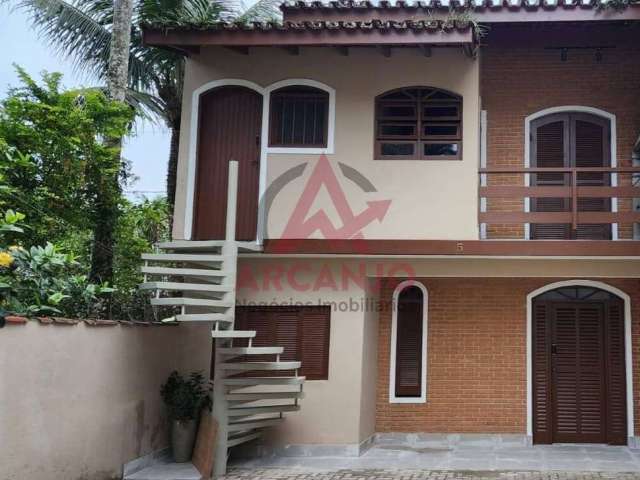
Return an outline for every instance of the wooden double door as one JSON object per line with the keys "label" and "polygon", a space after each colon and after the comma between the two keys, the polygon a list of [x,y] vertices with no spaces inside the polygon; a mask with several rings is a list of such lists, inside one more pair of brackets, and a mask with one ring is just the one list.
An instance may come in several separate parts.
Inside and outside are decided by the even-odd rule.
{"label": "wooden double door", "polygon": [[534,443],[603,443],[623,445],[627,443],[624,310],[622,300],[604,291],[586,288],[571,288],[566,295],[558,291],[534,301],[533,337],[534,357],[533,371]]}
{"label": "wooden double door", "polygon": [[[609,120],[590,114],[576,112],[551,114],[534,120],[531,125],[531,166],[544,168],[611,167],[610,126]],[[551,223],[553,224],[535,223],[531,225],[531,239],[585,239],[608,240],[612,237],[611,225],[606,224],[578,224],[574,231],[571,224]],[[572,210],[572,199],[564,197],[531,198],[531,212],[568,212]],[[574,180],[570,172],[565,173],[541,173],[531,174],[531,186],[571,186]],[[577,198],[577,212],[600,212],[611,211],[611,200],[603,198]],[[581,172],[575,179],[578,186],[607,186],[611,184],[609,175],[605,173]]]}

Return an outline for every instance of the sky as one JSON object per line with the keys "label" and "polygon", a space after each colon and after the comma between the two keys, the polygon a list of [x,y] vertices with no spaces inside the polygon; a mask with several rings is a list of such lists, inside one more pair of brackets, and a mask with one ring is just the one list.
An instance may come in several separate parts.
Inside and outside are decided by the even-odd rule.
{"label": "sky", "polygon": [[[71,62],[59,57],[36,32],[32,30],[25,15],[16,11],[11,11],[7,5],[0,5],[0,67],[0,98],[4,98],[9,87],[19,85],[13,63],[17,64],[24,68],[31,76],[37,79],[43,70],[63,73],[63,85],[67,87],[90,86],[95,85],[95,81],[74,72]],[[133,174],[139,178],[135,183],[127,188],[127,194],[132,200],[143,196],[152,197],[165,194],[165,180],[169,147],[169,132],[164,125],[146,124],[139,126],[134,137],[127,139],[123,155],[132,162]]]}

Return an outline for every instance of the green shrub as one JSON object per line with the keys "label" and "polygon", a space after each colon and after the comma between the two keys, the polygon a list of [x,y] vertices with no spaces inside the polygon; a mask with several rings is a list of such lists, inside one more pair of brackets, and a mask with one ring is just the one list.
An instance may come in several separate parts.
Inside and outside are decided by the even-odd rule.
{"label": "green shrub", "polygon": [[175,370],[170,375],[166,383],[161,386],[161,396],[169,411],[169,415],[172,420],[185,421],[197,419],[202,409],[206,407],[210,407],[210,395],[203,375],[199,372],[193,372],[188,377],[184,377]]}

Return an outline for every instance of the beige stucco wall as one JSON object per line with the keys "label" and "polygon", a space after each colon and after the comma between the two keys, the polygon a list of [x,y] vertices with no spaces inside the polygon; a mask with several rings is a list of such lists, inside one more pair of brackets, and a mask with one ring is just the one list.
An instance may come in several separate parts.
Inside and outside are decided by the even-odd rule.
{"label": "beige stucco wall", "polygon": [[[375,305],[378,294],[374,277],[528,277],[577,279],[584,278],[640,278],[640,260],[531,259],[443,258],[422,259],[405,257],[379,258],[261,258],[249,255],[240,259],[241,279],[237,299],[240,304],[256,303],[289,305],[297,303],[317,305],[327,302],[332,305],[330,343],[329,378],[325,381],[307,381],[304,386],[305,395],[299,412],[287,414],[285,422],[270,434],[270,441],[275,445],[298,444],[356,444],[365,440],[375,431],[375,408],[377,381],[377,356],[378,312],[362,305]],[[352,279],[361,272],[364,276],[364,282]]]}
{"label": "beige stucco wall", "polygon": [[[324,83],[336,90],[335,154],[328,156],[334,167],[340,162],[355,168],[373,183],[378,193],[366,195],[350,181],[341,178],[341,184],[355,213],[363,211],[370,200],[392,200],[390,209],[382,222],[374,221],[363,230],[366,238],[407,239],[478,239],[477,220],[477,195],[479,143],[479,61],[467,58],[458,48],[434,49],[432,58],[426,58],[416,49],[395,49],[389,59],[375,49],[351,49],[348,56],[341,56],[334,49],[318,48],[303,48],[300,55],[293,56],[282,50],[273,48],[254,48],[248,57],[225,49],[210,47],[188,59],[185,79],[174,237],[184,239],[184,216],[186,201],[187,162],[191,139],[192,92],[210,81],[225,79],[249,80],[264,88],[275,82],[294,78],[309,79]],[[463,161],[373,161],[374,109],[374,96],[389,90],[412,85],[441,87],[463,96]],[[279,238],[319,155],[269,154],[267,162],[267,184],[291,167],[304,163],[308,164],[303,176],[283,189],[277,197],[268,219],[269,237]],[[320,197],[320,207],[324,206],[335,226],[342,224],[326,195]]]}
{"label": "beige stucco wall", "polygon": [[172,370],[187,371],[208,370],[211,348],[209,326],[149,327],[62,325],[41,325],[36,321],[23,325],[9,325],[0,331],[0,466],[0,478],[8,480],[101,480],[121,478],[123,464],[139,457],[167,446],[167,424],[158,389]]}

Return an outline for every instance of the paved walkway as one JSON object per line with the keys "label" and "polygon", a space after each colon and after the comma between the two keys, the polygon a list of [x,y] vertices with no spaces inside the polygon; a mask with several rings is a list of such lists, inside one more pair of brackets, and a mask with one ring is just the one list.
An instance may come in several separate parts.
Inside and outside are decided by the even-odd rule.
{"label": "paved walkway", "polygon": [[311,473],[305,473],[298,471],[274,469],[248,470],[234,469],[223,479],[228,480],[614,480],[640,480],[640,474],[636,473],[562,472],[494,472],[446,471],[390,470],[341,470],[333,472]]}
{"label": "paved walkway", "polygon": [[[226,478],[230,480],[240,479],[273,480],[277,479],[316,480],[377,480],[434,479],[438,480],[466,478],[483,479],[555,479],[559,480],[609,478],[640,479],[640,450],[632,450],[627,447],[596,445],[542,445],[530,447],[524,446],[478,446],[460,445],[452,447],[431,446],[427,443],[411,445],[386,443],[375,445],[361,457],[271,457],[231,463],[232,470]],[[622,476],[616,472],[628,472]]]}

